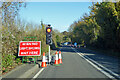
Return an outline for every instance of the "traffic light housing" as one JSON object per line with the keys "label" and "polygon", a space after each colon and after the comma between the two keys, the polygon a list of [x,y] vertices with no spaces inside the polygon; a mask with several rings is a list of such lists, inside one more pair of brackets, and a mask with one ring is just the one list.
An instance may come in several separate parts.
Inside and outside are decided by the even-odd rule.
{"label": "traffic light housing", "polygon": [[46,27],[46,44],[47,44],[51,45],[52,43],[52,27]]}

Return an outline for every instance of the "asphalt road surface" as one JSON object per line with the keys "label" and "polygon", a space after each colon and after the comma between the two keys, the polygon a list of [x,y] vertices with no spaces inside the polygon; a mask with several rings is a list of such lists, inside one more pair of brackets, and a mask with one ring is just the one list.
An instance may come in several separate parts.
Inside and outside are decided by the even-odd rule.
{"label": "asphalt road surface", "polygon": [[38,78],[106,78],[104,79],[108,78],[107,76],[102,73],[92,65],[84,59],[79,55],[70,47],[62,47],[61,51],[62,53],[62,58],[63,64],[59,66],[50,65],[45,68],[43,68],[45,69],[41,71],[35,75],[37,79]]}

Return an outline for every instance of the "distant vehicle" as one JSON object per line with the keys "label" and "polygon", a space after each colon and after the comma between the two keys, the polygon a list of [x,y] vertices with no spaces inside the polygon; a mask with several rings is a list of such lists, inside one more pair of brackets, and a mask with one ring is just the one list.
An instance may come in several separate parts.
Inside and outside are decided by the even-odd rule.
{"label": "distant vehicle", "polygon": [[65,42],[64,45],[68,45],[68,42]]}
{"label": "distant vehicle", "polygon": [[72,42],[68,42],[68,46],[70,44],[72,44]]}
{"label": "distant vehicle", "polygon": [[71,46],[72,42],[65,42],[61,44],[66,45]]}
{"label": "distant vehicle", "polygon": [[84,48],[86,48],[86,45],[84,45]]}
{"label": "distant vehicle", "polygon": [[72,44],[72,42],[68,42],[68,44],[66,45],[71,46]]}

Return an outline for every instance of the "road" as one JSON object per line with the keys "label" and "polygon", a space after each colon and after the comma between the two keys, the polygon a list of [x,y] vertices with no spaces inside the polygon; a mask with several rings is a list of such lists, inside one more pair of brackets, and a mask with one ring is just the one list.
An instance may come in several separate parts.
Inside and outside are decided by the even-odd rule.
{"label": "road", "polygon": [[44,68],[40,71],[33,77],[38,78],[100,78],[104,79],[102,78],[106,79],[108,78],[107,76],[100,72],[101,71],[97,69],[87,61],[83,58],[77,53],[76,53],[74,49],[70,47],[62,47],[61,51],[62,53],[63,64],[59,66],[50,65],[45,68]]}
{"label": "road", "polygon": [[102,65],[113,72],[118,73],[116,74],[120,74],[120,59],[118,57],[107,55],[104,53],[102,53],[91,50],[84,48],[79,48],[81,49],[77,48],[78,52],[80,52],[84,54],[86,56],[87,56],[98,63]]}

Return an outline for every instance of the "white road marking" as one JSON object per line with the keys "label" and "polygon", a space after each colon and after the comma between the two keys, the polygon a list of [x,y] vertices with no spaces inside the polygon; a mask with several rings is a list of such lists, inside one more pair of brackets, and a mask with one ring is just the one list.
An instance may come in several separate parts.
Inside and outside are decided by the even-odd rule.
{"label": "white road marking", "polygon": [[92,61],[96,64],[103,68],[107,71],[119,78],[120,78],[120,76],[114,72],[105,67],[93,60],[86,56],[88,59]]}
{"label": "white road marking", "polygon": [[32,78],[37,78],[40,73],[45,69],[43,68]]}
{"label": "white road marking", "polygon": [[[114,78],[115,79],[115,77],[114,76],[110,75],[110,73],[116,76],[117,78],[120,78],[120,76],[112,71],[108,69],[95,61],[93,59],[91,59],[88,56],[85,56],[85,57],[83,56],[84,54],[83,53],[79,53],[74,48],[71,47],[79,55],[92,65],[97,69],[102,72],[103,74],[105,74],[107,77],[109,77],[109,78]],[[100,67],[102,67],[104,70],[106,70],[106,71],[103,71]],[[99,65],[100,67],[96,66]],[[108,71],[107,73],[106,71]],[[90,61],[90,60],[92,60]],[[91,62],[91,61],[93,61]],[[94,63],[96,63],[94,64]],[[96,64],[98,64],[96,65]],[[93,63],[94,62],[94,63]],[[109,73],[108,73],[109,72]]]}
{"label": "white road marking", "polygon": [[[114,77],[104,71],[93,63],[89,60],[83,57],[86,61],[87,61],[93,66],[103,73],[110,78],[114,78]],[[78,55],[83,56],[79,53],[76,54],[80,54]]]}

